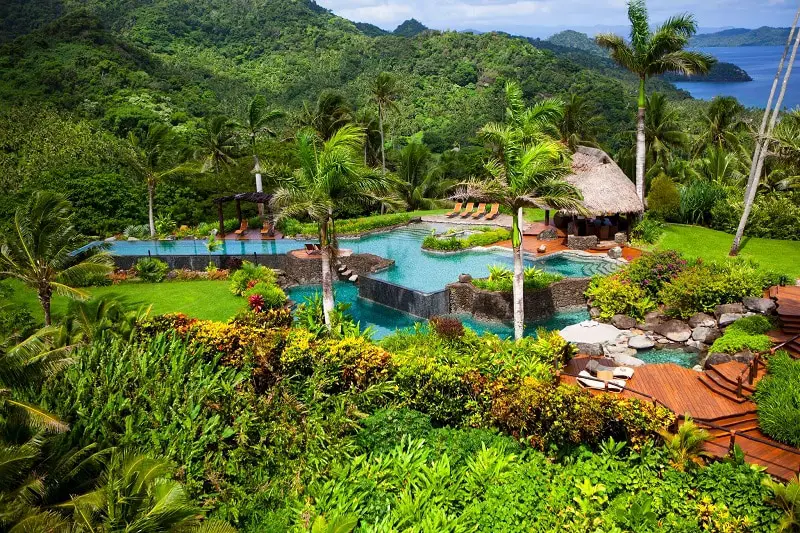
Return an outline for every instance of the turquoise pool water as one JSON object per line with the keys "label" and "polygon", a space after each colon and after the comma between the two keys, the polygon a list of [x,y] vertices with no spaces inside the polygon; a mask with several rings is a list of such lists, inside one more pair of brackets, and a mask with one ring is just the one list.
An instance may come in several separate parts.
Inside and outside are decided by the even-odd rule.
{"label": "turquoise pool water", "polygon": [[[426,293],[438,291],[458,279],[459,274],[468,274],[474,277],[484,277],[488,275],[488,265],[501,264],[512,268],[513,262],[510,250],[473,250],[449,254],[433,253],[422,250],[421,245],[425,237],[433,231],[441,232],[453,227],[452,225],[419,223],[388,232],[371,234],[357,239],[340,239],[340,247],[350,249],[355,253],[369,253],[395,260],[395,265],[387,270],[374,274],[376,278]],[[219,249],[211,254],[206,250],[205,241],[197,240],[163,241],[116,241],[109,243],[109,252],[119,255],[189,255],[224,255],[280,254],[297,249],[302,249],[304,242],[291,239],[272,241],[224,241]],[[562,274],[567,277],[588,277],[598,274],[610,273],[617,267],[616,263],[600,258],[588,257],[575,254],[552,256],[534,260],[526,260],[526,266],[534,265],[545,270]]]}
{"label": "turquoise pool water", "polygon": [[[427,321],[391,308],[358,297],[358,290],[356,286],[344,283],[335,283],[336,301],[350,304],[349,312],[364,330],[368,326],[372,326],[374,330],[374,338],[379,339],[383,338],[399,329],[405,329]],[[589,319],[588,311],[582,309],[572,312],[558,313],[546,321],[529,324],[526,328],[526,335],[532,335],[539,326],[550,330],[559,329],[569,325]],[[502,337],[513,337],[513,328],[502,324],[487,323],[476,321],[470,317],[460,317],[464,325],[478,332],[490,332]],[[308,297],[320,292],[320,285],[306,285],[289,289],[288,294],[293,301],[301,303]]]}
{"label": "turquoise pool water", "polygon": [[669,363],[673,363],[688,368],[692,368],[699,363],[699,354],[695,352],[687,351],[677,348],[666,348],[662,349],[652,349],[639,352],[636,357],[650,364]]}

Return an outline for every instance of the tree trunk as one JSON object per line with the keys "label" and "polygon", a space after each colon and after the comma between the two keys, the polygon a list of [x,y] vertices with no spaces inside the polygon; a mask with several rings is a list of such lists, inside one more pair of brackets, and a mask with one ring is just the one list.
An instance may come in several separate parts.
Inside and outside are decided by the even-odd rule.
{"label": "tree trunk", "polygon": [[637,119],[636,161],[636,190],[640,199],[644,204],[645,190],[645,175],[646,153],[645,120],[645,110],[646,106],[645,91],[645,78],[641,77],[640,82]]}
{"label": "tree trunk", "polygon": [[[385,142],[384,137],[383,116],[382,107],[379,103],[378,109],[379,127],[381,143],[382,174],[385,179],[386,173],[386,169],[385,148],[384,144]],[[384,215],[385,208],[384,204],[382,202],[380,212]]]}
{"label": "tree trunk", "polygon": [[148,182],[148,193],[149,225],[150,235],[153,239],[156,236],[156,232],[154,222],[154,205],[155,183],[151,178]]}
{"label": "tree trunk", "polygon": [[736,256],[739,252],[743,235],[755,198],[759,184],[762,169],[769,143],[768,137],[779,113],[788,80],[797,50],[798,39],[800,39],[800,32],[797,33],[791,59],[787,68],[780,94],[769,125],[769,129],[767,129],[768,116],[772,110],[772,101],[785,60],[800,17],[800,9],[798,9],[780,62],[776,73],[761,124],[754,153],[749,176],[745,191],[744,208],[729,254],[731,256]]}
{"label": "tree trunk", "polygon": [[512,215],[512,244],[514,260],[513,290],[512,295],[514,303],[514,332],[515,340],[520,340],[524,334],[524,274],[522,250],[521,228],[519,222],[519,212],[517,217]]}
{"label": "tree trunk", "polygon": [[328,233],[328,220],[327,218],[321,226],[320,237],[320,241],[322,252],[321,265],[322,263],[322,284],[324,320],[329,331],[332,326],[331,318],[335,305],[332,283],[332,277],[330,261],[330,237]]}
{"label": "tree trunk", "polygon": [[52,289],[48,282],[39,288],[38,295],[39,300],[43,310],[44,316],[45,326],[51,326],[52,322],[51,315],[51,307]]}
{"label": "tree trunk", "polygon": [[[261,193],[263,192],[263,186],[261,170],[260,163],[258,156],[254,153],[254,165],[256,184],[256,192]],[[258,214],[263,221],[264,217],[264,203],[258,203]]]}

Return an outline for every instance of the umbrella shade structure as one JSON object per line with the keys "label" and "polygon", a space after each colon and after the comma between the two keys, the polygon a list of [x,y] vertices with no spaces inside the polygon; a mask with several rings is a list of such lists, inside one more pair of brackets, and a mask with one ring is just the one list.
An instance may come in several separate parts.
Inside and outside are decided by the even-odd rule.
{"label": "umbrella shade structure", "polygon": [[572,343],[595,344],[601,344],[615,341],[622,331],[612,325],[589,320],[565,327],[560,331],[560,335],[567,341]]}

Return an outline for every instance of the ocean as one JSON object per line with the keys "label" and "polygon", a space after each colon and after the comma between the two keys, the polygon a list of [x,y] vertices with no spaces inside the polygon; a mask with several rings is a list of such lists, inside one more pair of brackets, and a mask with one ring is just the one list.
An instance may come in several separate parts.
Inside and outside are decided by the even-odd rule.
{"label": "ocean", "polygon": [[[774,78],[783,50],[783,46],[744,46],[742,47],[715,47],[698,49],[726,62],[732,63],[743,69],[754,79],[750,82],[723,83],[705,82],[681,82],[674,85],[689,92],[695,98],[709,100],[718,95],[735,96],[744,106],[765,108]],[[788,109],[800,106],[800,58],[797,57],[782,105]]]}

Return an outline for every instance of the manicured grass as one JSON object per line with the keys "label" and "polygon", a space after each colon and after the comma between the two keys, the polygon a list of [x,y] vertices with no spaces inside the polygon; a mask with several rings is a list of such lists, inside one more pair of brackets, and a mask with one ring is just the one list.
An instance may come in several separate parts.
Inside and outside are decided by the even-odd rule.
{"label": "manicured grass", "polygon": [[[227,321],[246,305],[245,299],[234,295],[229,290],[229,281],[188,281],[186,282],[167,282],[155,284],[133,282],[104,287],[95,287],[87,289],[91,296],[110,295],[133,306],[152,305],[151,315],[180,312],[196,318],[220,321]],[[43,320],[42,312],[34,292],[16,281],[8,280],[5,285],[11,287],[13,291],[8,303],[28,307],[37,319]],[[66,298],[55,297],[51,308],[55,317],[63,315],[68,303]]]}
{"label": "manicured grass", "polygon": [[[673,249],[678,251],[688,258],[702,258],[708,260],[721,260],[727,258],[733,239],[732,235],[702,227],[672,224],[668,224],[657,246],[661,249]],[[787,274],[796,278],[800,278],[800,241],[776,240],[757,238],[745,237],[739,256],[756,260],[762,268]]]}

